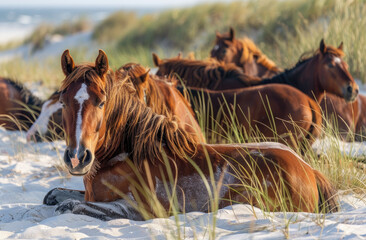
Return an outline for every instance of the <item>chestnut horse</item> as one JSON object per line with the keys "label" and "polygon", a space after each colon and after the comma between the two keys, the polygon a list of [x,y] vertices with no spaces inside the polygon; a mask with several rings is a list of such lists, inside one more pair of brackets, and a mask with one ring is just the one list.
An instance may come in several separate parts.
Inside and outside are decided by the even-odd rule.
{"label": "chestnut horse", "polygon": [[156,75],[161,76],[167,76],[175,74],[181,78],[186,86],[193,87],[204,88],[214,90],[222,90],[248,87],[261,80],[259,79],[261,78],[251,77],[243,73],[244,72],[233,64],[226,64],[215,61],[201,61],[197,60],[183,59],[179,56],[174,58],[162,60],[153,52],[153,61],[158,70]]}
{"label": "chestnut horse", "polygon": [[199,142],[205,142],[205,139],[199,126],[195,119],[195,115],[188,102],[175,87],[177,83],[177,81],[173,79],[168,79],[149,74],[149,70],[146,69],[139,64],[133,63],[127,63],[116,71],[116,79],[122,79],[129,78],[134,85],[137,94],[140,100],[144,102],[147,106],[151,107],[154,112],[167,116],[174,116],[178,118],[178,121],[182,128],[193,135]]}
{"label": "chestnut horse", "polygon": [[252,76],[257,76],[262,78],[267,77],[272,77],[282,70],[276,66],[274,62],[267,58],[253,42],[253,41],[248,38],[238,39],[235,38],[235,33],[232,27],[229,32],[224,34],[216,33],[216,37],[215,44],[211,52],[211,58],[217,59],[218,61],[222,61],[226,63],[233,63],[238,66],[242,68],[245,74]]}
{"label": "chestnut horse", "polygon": [[[108,61],[106,54],[100,50],[94,66],[87,64],[75,66],[67,49],[62,56],[62,68],[66,76],[62,83],[60,100],[63,105],[63,119],[66,135],[67,146],[64,156],[64,161],[71,175],[84,176],[85,192],[60,189],[54,189],[47,194],[44,200],[45,204],[57,204],[65,193],[67,197],[74,192],[79,199],[84,194],[86,202],[78,200],[66,200],[58,205],[57,210],[62,213],[68,211],[80,214],[86,214],[106,220],[117,217],[141,219],[140,212],[151,217],[159,215],[158,209],[152,205],[154,200],[170,215],[172,207],[181,212],[215,210],[210,201],[210,193],[216,192],[219,208],[240,202],[252,204],[273,211],[278,209],[281,204],[286,206],[289,211],[300,211],[313,212],[320,208],[328,212],[337,210],[334,191],[329,182],[321,173],[315,170],[290,149],[279,143],[265,143],[222,145],[212,145],[200,144],[175,122],[165,116],[156,114],[139,100],[132,84],[127,81],[116,81],[107,77]],[[264,195],[252,194],[264,190]],[[113,202],[108,205],[94,202]],[[139,212],[134,208],[139,201]],[[263,204],[265,197],[267,202]],[[170,198],[171,194],[176,197]]]}
{"label": "chestnut horse", "polygon": [[[287,84],[297,88],[311,97],[314,97],[321,106],[322,110],[330,123],[335,124],[343,140],[347,140],[350,131],[355,133],[355,140],[361,140],[364,133],[366,116],[364,117],[362,113],[362,103],[365,96],[358,96],[358,87],[349,72],[347,64],[341,59],[344,55],[342,42],[339,47],[335,48],[331,46],[326,46],[322,39],[319,50],[315,54],[316,58],[313,57],[305,59],[296,64],[294,68],[285,71],[269,79],[265,79],[257,83],[259,85],[277,83]],[[320,72],[316,73],[316,69],[312,69],[311,65],[313,61],[320,61],[324,69]],[[336,87],[346,79],[348,79],[348,84],[341,88]],[[326,91],[328,100],[323,102],[323,97]],[[326,80],[331,78],[332,81]]]}
{"label": "chestnut horse", "polygon": [[[22,84],[14,81],[10,79],[0,78],[0,102],[2,103],[0,107],[0,125],[6,129],[11,130],[26,130],[30,129],[35,119],[40,113],[41,107],[44,107],[47,102],[45,102],[34,95]],[[43,136],[50,140],[61,135],[62,131],[57,123],[61,123],[61,115],[50,113],[51,121],[43,122],[42,126],[45,130]],[[40,141],[44,139],[38,135],[34,135],[34,140]]]}
{"label": "chestnut horse", "polygon": [[[141,101],[144,101],[147,106],[152,107],[154,111],[160,114],[179,117],[179,122],[189,132],[193,134],[198,141],[205,142],[205,139],[199,126],[195,119],[194,114],[186,99],[178,92],[174,85],[167,83],[166,79],[160,79],[160,77],[149,75],[149,70],[147,70],[138,64],[131,63],[123,66],[116,71],[116,77],[123,79],[127,77],[130,79],[135,86],[138,95]],[[47,133],[47,123],[52,116],[52,115],[61,116],[54,119],[53,123],[58,123],[61,127],[61,122],[62,106],[59,101],[60,93],[55,93],[43,104],[41,113],[27,133],[27,141],[38,139],[39,134],[43,135]]]}

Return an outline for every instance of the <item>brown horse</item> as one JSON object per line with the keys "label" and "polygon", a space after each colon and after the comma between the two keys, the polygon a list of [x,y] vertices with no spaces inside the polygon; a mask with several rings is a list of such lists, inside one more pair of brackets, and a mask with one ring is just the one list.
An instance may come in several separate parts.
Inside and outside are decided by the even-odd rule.
{"label": "brown horse", "polygon": [[[109,219],[118,217],[142,219],[133,207],[136,202],[140,203],[138,211],[149,214],[144,216],[156,216],[160,214],[152,204],[155,199],[166,212],[170,213],[174,205],[181,212],[214,210],[210,202],[210,192],[217,192],[219,208],[239,202],[252,204],[271,211],[279,209],[280,204],[285,205],[289,211],[301,211],[312,212],[321,206],[327,211],[333,211],[337,209],[334,192],[328,180],[319,172],[315,170],[290,149],[281,144],[271,143],[224,145],[209,145],[197,143],[191,135],[166,116],[156,114],[139,100],[132,84],[127,81],[117,81],[108,77],[108,60],[106,55],[101,49],[94,65],[87,64],[75,66],[67,49],[62,56],[62,68],[66,76],[62,83],[60,100],[63,105],[63,116],[67,146],[64,157],[65,164],[72,175],[84,175],[85,201],[67,200],[58,205],[57,212],[71,211],[80,214],[86,214],[104,219]],[[54,189],[45,196],[44,203],[49,204],[56,204],[64,192],[69,197],[73,190]],[[110,207],[95,202],[108,202],[121,199],[123,195],[127,198],[112,203]],[[253,193],[264,190],[264,195]],[[76,191],[78,198],[83,193]],[[171,201],[170,194],[176,197]],[[265,197],[268,204],[263,204]]]}
{"label": "brown horse", "polygon": [[255,84],[260,85],[278,83],[288,84],[297,88],[309,96],[315,98],[319,103],[322,99],[325,92],[333,94],[343,98],[350,103],[355,100],[358,94],[359,89],[358,86],[351,75],[348,70],[348,65],[343,60],[344,52],[342,51],[343,43],[337,48],[325,45],[324,40],[321,40],[319,49],[315,52],[313,56],[300,60],[292,69],[286,70],[283,73],[279,74],[272,78],[265,79]]}
{"label": "brown horse", "polygon": [[[2,103],[0,107],[0,125],[9,130],[27,130],[31,128],[35,118],[39,115],[41,107],[44,107],[45,102],[34,95],[23,85],[10,79],[0,78],[0,102]],[[43,136],[48,139],[52,139],[62,134],[62,130],[60,128],[55,122],[61,123],[61,114],[49,114],[53,121],[43,122],[42,126],[45,130]],[[34,140],[40,141],[43,139],[39,135],[35,135]]]}
{"label": "brown horse", "polygon": [[[131,63],[123,66],[116,71],[116,77],[124,79],[124,78],[128,77],[135,86],[138,95],[141,101],[143,101],[156,112],[168,116],[174,116],[178,117],[179,121],[188,132],[192,133],[198,141],[205,142],[205,139],[197,122],[194,117],[194,114],[186,99],[174,88],[175,80],[171,84],[157,76],[150,76],[148,71],[140,65]],[[34,123],[27,132],[27,140],[38,140],[40,135],[46,135],[49,131],[50,125],[50,121],[56,125],[61,126],[62,116],[62,106],[59,101],[60,93],[56,92],[43,104],[41,113]],[[53,117],[53,121],[49,118]]]}
{"label": "brown horse", "polygon": [[199,126],[195,119],[195,115],[188,102],[175,87],[177,83],[177,80],[163,78],[149,74],[149,70],[146,69],[139,64],[133,63],[127,63],[116,71],[116,75],[117,79],[123,79],[127,78],[131,80],[135,87],[139,99],[152,109],[156,113],[172,117],[172,116],[177,117],[180,126],[190,133],[200,142],[205,142],[205,139]]}
{"label": "brown horse", "polygon": [[[231,136],[231,129],[240,133],[239,138],[234,141],[256,138],[282,142],[294,147],[300,146],[307,141],[310,145],[320,135],[322,122],[321,111],[317,103],[300,91],[290,86],[277,84],[268,85],[230,90],[216,91],[204,89],[193,88],[189,88],[191,105],[198,112],[202,112],[207,115],[204,121],[206,124],[205,129],[207,136],[210,136],[210,141],[221,141],[220,137],[216,138],[211,136],[222,135],[222,134]],[[206,112],[200,108],[202,104],[206,110]],[[183,92],[183,87],[177,88]]]}
{"label": "brown horse", "polygon": [[155,65],[159,68],[156,75],[161,76],[165,76],[175,74],[181,78],[186,86],[193,87],[204,88],[214,90],[222,90],[248,87],[261,80],[259,78],[251,77],[243,73],[241,69],[232,64],[221,63],[214,60],[204,61],[185,59],[178,57],[162,60],[153,52],[153,60]]}
{"label": "brown horse", "polygon": [[320,105],[327,119],[327,123],[334,127],[338,131],[341,138],[346,141],[365,141],[366,131],[366,112],[363,110],[366,105],[366,96],[359,94],[354,102],[350,103],[346,102],[341,98],[331,94],[326,94],[326,95]]}
{"label": "brown horse", "polygon": [[272,77],[282,70],[276,66],[274,62],[267,58],[253,42],[253,41],[248,38],[238,39],[235,38],[235,33],[232,27],[229,32],[224,34],[216,33],[216,39],[215,44],[211,52],[211,58],[217,59],[218,61],[222,61],[226,63],[233,63],[243,69],[244,73],[251,76],[257,76],[262,78],[267,77]]}

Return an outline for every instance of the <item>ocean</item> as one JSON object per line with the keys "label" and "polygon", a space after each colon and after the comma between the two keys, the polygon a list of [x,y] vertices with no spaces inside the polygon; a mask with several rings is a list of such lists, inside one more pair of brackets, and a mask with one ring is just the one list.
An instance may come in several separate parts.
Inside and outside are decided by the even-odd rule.
{"label": "ocean", "polygon": [[4,44],[10,41],[19,40],[24,38],[32,32],[35,27],[42,23],[59,24],[65,21],[74,20],[84,16],[94,23],[101,21],[113,12],[120,10],[129,11],[134,11],[139,15],[159,11],[159,9],[149,8],[124,8],[120,7],[98,8],[38,8],[0,8],[0,44]]}

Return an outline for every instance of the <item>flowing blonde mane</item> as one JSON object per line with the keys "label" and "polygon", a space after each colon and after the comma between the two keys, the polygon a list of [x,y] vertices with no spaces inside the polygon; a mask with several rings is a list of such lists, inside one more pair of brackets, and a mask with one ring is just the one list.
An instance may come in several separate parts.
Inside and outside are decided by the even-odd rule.
{"label": "flowing blonde mane", "polygon": [[175,120],[165,116],[157,114],[151,109],[137,99],[136,91],[132,83],[129,78],[115,80],[113,73],[107,75],[106,79],[101,79],[92,64],[78,65],[75,70],[63,81],[60,90],[63,91],[73,82],[83,77],[86,80],[94,83],[105,91],[107,98],[105,106],[105,111],[106,131],[104,136],[100,136],[100,140],[104,140],[102,146],[96,150],[96,159],[100,162],[105,162],[117,155],[123,152],[127,152],[136,165],[140,165],[146,158],[154,163],[157,159],[162,161],[162,153],[164,150],[171,155],[182,158],[186,155],[194,155],[197,143],[184,129],[180,128]]}
{"label": "flowing blonde mane", "polygon": [[[132,63],[128,63],[121,67],[116,71],[116,79],[119,80],[123,79],[130,80],[138,93],[143,94],[144,88],[143,90],[142,83],[146,80],[146,105],[151,108],[152,108],[154,112],[167,116],[170,116],[172,110],[167,108],[167,105],[165,101],[166,96],[164,94],[154,81],[158,81],[159,77],[150,75],[148,72],[149,71],[139,64]],[[173,85],[177,83],[172,80]],[[168,82],[163,82],[168,85]]]}
{"label": "flowing blonde mane", "polygon": [[248,76],[249,75],[244,74],[242,70],[233,64],[226,64],[221,62],[215,61],[201,61],[197,60],[181,59],[174,58],[165,60],[159,66],[159,70],[162,75],[168,75],[175,74],[179,76],[187,86],[192,87],[202,88],[217,89],[220,84],[228,78],[234,78],[244,83],[248,86],[251,86],[253,82],[257,82],[259,80],[257,78]]}
{"label": "flowing blonde mane", "polygon": [[262,65],[269,70],[274,71],[280,71],[280,70],[272,60],[271,60],[264,54],[261,51],[250,38],[244,38],[242,39],[237,40],[238,42],[242,47],[242,55],[240,59],[240,63],[242,64],[247,63],[252,63],[256,56],[256,63]]}

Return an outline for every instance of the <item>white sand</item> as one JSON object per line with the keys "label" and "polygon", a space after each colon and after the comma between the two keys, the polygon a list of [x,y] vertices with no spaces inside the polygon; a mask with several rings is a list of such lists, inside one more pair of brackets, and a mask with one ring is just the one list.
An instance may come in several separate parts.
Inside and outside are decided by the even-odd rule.
{"label": "white sand", "polygon": [[[83,238],[102,239],[116,238],[121,239],[169,239],[177,237],[177,228],[174,218],[164,219],[155,219],[147,221],[132,221],[125,219],[121,219],[104,222],[87,216],[68,214],[57,215],[54,211],[56,207],[42,205],[43,198],[48,191],[55,187],[63,187],[75,189],[83,189],[82,177],[67,177],[64,172],[59,172],[55,166],[62,164],[61,157],[65,146],[63,142],[47,143],[26,143],[24,134],[19,132],[10,132],[0,128],[0,238],[43,239],[57,238],[64,239],[79,239]],[[319,238],[324,239],[357,238],[366,237],[366,203],[353,195],[343,195],[341,203],[341,211],[334,214],[320,215],[304,213],[294,214],[275,213],[264,216],[260,210],[247,205],[236,205],[217,211],[216,237],[224,239],[244,239],[248,238],[261,239],[283,239],[286,235],[292,238],[310,239]],[[179,216],[180,237],[187,239],[208,239],[212,223],[212,214],[195,212]]]}

